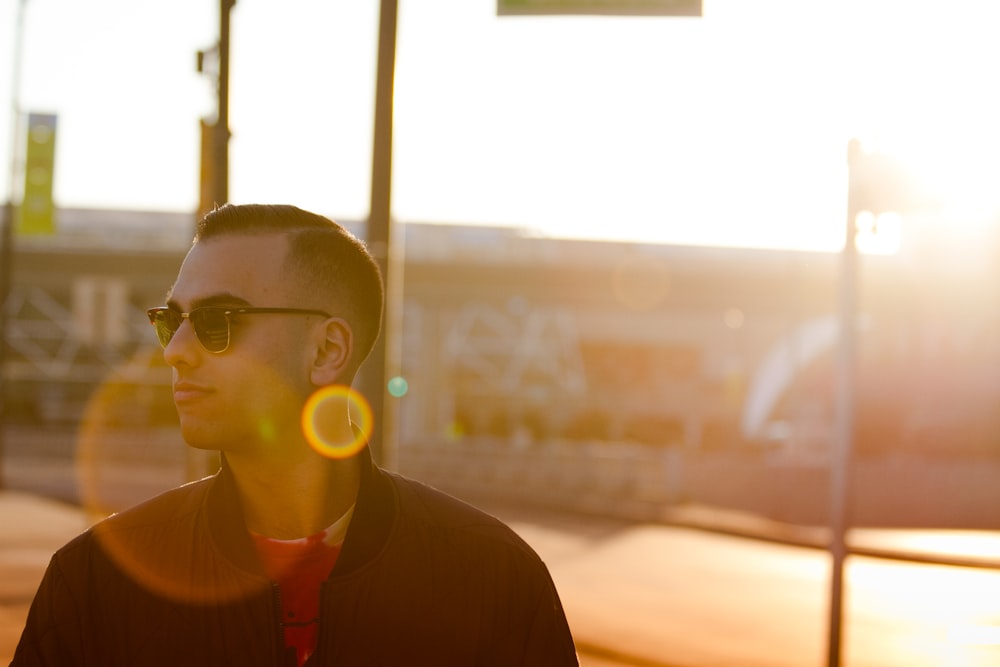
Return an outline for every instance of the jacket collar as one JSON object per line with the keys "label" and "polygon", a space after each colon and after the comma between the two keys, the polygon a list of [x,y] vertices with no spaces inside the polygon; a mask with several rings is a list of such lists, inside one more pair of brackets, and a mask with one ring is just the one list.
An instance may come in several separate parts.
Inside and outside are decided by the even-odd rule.
{"label": "jacket collar", "polygon": [[[374,463],[367,445],[358,453],[361,471],[360,486],[354,512],[334,574],[339,575],[354,571],[370,561],[380,553],[391,534],[398,511],[398,504],[394,486],[386,473]],[[206,498],[206,513],[209,530],[215,542],[226,558],[245,570],[261,573],[262,569],[246,525],[233,474],[223,453],[221,469],[215,475]]]}

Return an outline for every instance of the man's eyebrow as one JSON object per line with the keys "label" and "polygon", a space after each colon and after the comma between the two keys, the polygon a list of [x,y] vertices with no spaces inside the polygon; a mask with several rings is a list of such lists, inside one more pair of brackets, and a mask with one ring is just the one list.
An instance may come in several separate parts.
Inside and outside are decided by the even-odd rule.
{"label": "man's eyebrow", "polygon": [[[191,310],[201,307],[211,306],[234,307],[250,307],[250,302],[243,298],[227,292],[224,292],[194,299],[190,305]],[[171,297],[167,300],[166,305],[174,309],[181,310],[178,302]]]}

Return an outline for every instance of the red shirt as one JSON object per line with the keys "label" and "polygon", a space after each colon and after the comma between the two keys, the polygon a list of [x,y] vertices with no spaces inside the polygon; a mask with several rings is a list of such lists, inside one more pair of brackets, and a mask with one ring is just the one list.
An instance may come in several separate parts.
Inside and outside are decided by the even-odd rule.
{"label": "red shirt", "polygon": [[292,540],[279,540],[252,533],[255,545],[267,576],[279,585],[281,595],[283,632],[286,646],[295,648],[299,666],[303,665],[315,649],[319,622],[319,597],[320,585],[329,575],[338,558],[351,511],[326,530],[302,539]]}

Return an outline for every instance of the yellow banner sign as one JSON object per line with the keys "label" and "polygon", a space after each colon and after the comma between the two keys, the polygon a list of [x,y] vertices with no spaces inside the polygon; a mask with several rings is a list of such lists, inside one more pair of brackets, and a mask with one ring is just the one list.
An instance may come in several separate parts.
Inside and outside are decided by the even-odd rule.
{"label": "yellow banner sign", "polygon": [[28,116],[27,139],[24,176],[24,187],[17,228],[18,233],[24,235],[40,235],[53,234],[55,230],[53,194],[53,186],[56,128],[56,115],[32,113]]}

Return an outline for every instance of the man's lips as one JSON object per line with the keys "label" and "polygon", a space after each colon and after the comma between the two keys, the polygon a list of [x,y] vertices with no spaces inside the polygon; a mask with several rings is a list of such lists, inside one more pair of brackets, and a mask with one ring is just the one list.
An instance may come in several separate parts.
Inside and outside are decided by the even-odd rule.
{"label": "man's lips", "polygon": [[173,391],[175,403],[184,403],[199,400],[210,394],[212,390],[208,387],[187,381],[179,381],[174,386]]}

